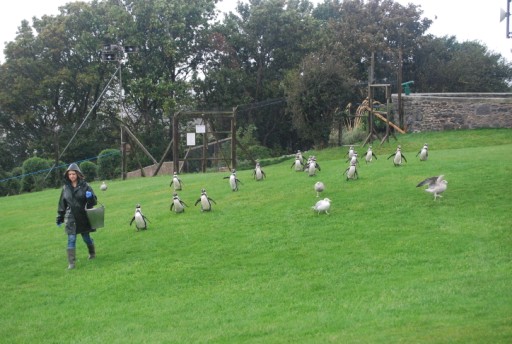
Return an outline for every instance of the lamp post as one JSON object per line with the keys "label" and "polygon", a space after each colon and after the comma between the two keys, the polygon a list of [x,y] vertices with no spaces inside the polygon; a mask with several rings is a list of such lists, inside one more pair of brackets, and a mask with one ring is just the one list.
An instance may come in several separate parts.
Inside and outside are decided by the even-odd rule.
{"label": "lamp post", "polygon": [[122,85],[122,65],[125,61],[125,54],[137,52],[137,48],[134,46],[125,46],[110,44],[106,44],[103,46],[102,57],[102,61],[107,62],[118,62],[119,76],[119,105],[118,103],[119,110],[119,114],[121,122],[120,129],[121,152],[122,157],[121,166],[121,174],[122,180],[126,180],[126,143],[124,140],[124,128],[122,104],[123,99],[122,92],[123,92]]}
{"label": "lamp post", "polygon": [[511,38],[512,34],[510,31],[510,6],[511,0],[507,0],[507,10],[505,11],[502,9],[500,9],[500,22],[506,19],[506,38]]}

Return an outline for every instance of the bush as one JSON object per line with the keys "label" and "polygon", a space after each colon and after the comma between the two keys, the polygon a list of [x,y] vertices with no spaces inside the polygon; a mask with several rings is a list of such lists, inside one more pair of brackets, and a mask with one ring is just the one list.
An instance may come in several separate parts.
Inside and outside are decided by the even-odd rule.
{"label": "bush", "polygon": [[94,181],[96,178],[98,174],[98,166],[92,162],[90,161],[85,161],[81,163],[80,164],[80,168],[86,180],[90,181]]}
{"label": "bush", "polygon": [[39,191],[43,190],[46,186],[46,182],[45,178],[48,171],[52,164],[48,160],[41,158],[37,157],[33,157],[24,161],[22,165],[23,176],[21,184],[21,192],[26,192]]}
{"label": "bush", "polygon": [[122,158],[120,150],[116,149],[107,149],[100,152],[100,156],[98,158],[98,170],[97,172],[100,179],[105,180],[115,179],[116,177],[120,175],[120,167]]}
{"label": "bush", "polygon": [[2,179],[10,179],[3,182],[0,186],[0,196],[19,195],[21,186],[19,176],[23,175],[21,167],[16,167],[9,173],[5,173],[2,175]]}

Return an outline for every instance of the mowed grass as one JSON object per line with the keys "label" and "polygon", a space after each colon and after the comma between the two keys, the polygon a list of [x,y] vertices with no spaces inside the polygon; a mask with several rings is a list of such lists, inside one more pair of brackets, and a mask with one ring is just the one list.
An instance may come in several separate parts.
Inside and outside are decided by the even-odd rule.
{"label": "mowed grass", "polygon": [[[181,174],[185,186],[180,196],[189,206],[183,215],[170,212],[171,189],[169,176],[109,182],[107,192],[99,191],[99,182],[91,183],[106,208],[106,227],[94,234],[98,258],[89,262],[84,242],[77,242],[77,269],[66,271],[66,235],[54,223],[60,189],[1,198],[2,219],[0,249],[1,278],[0,341],[8,343],[493,343],[512,343],[512,194],[512,130],[497,129],[399,135],[383,145],[373,144],[378,160],[368,165],[360,158],[359,180],[345,181],[346,147],[306,153],[317,155],[321,170],[315,178],[291,169],[292,160],[264,168],[268,179],[256,183],[250,170],[236,173],[243,184],[238,192],[232,192],[224,178],[230,173]],[[415,185],[425,178],[443,173],[448,181],[448,189],[438,201]],[[319,179],[327,185],[323,196],[332,199],[330,215],[317,215],[311,208],[318,199],[312,185]],[[136,232],[129,224],[137,202],[151,222],[147,231]],[[203,186],[216,202],[211,213],[201,213],[195,203]],[[400,143],[408,162],[398,169],[387,158],[394,150]],[[429,143],[430,159],[422,163],[414,156],[425,142]],[[356,147],[361,155],[367,147]]]}

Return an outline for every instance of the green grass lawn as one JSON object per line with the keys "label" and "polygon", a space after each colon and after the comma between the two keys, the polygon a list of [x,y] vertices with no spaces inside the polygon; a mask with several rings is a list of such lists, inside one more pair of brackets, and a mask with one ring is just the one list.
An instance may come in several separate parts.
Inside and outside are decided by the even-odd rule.
{"label": "green grass lawn", "polygon": [[[268,179],[256,183],[250,170],[236,173],[243,184],[238,192],[232,192],[225,177],[230,173],[183,174],[184,189],[179,195],[189,206],[183,215],[169,212],[172,195],[169,176],[109,182],[108,192],[99,191],[100,182],[91,183],[106,209],[106,226],[93,235],[97,248],[97,259],[88,262],[85,243],[77,241],[77,269],[67,271],[65,233],[54,224],[60,189],[1,198],[2,219],[0,249],[1,279],[0,342],[13,343],[508,343],[512,342],[512,130],[497,129],[408,134],[398,136],[383,145],[372,144],[379,159],[368,165],[360,158],[359,180],[345,181],[347,147],[305,153],[317,155],[321,170],[315,178],[291,169],[292,160],[263,168]],[[448,189],[438,201],[415,185],[425,178],[443,173],[448,181]],[[312,185],[319,179],[327,185],[323,196],[332,199],[330,215],[317,215],[311,208],[318,199]],[[138,232],[129,224],[137,202],[151,222],[148,230]],[[217,203],[211,213],[201,213],[195,203],[203,186]],[[409,162],[396,169],[388,158],[398,143]],[[425,141],[429,144],[430,156],[426,163],[414,157]],[[361,156],[366,147],[357,147]]]}

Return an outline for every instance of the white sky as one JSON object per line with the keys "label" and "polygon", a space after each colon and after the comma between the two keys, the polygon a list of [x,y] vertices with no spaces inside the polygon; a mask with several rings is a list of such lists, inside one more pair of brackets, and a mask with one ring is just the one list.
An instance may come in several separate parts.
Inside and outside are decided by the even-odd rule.
{"label": "white sky", "polygon": [[[455,35],[459,42],[476,40],[486,45],[489,50],[499,53],[509,61],[512,61],[512,39],[506,39],[506,20],[500,21],[500,8],[506,10],[507,0],[469,1],[464,0],[394,0],[403,5],[410,3],[421,4],[423,15],[435,21],[428,32],[436,36]],[[0,16],[0,62],[4,62],[3,49],[6,42],[13,41],[22,20],[26,18],[31,24],[33,15],[39,18],[43,15],[55,15],[59,13],[58,7],[73,1],[69,0],[4,0],[1,5]],[[235,6],[237,0],[221,0],[222,8],[232,10]],[[311,0],[315,3],[323,2],[323,0]]]}

